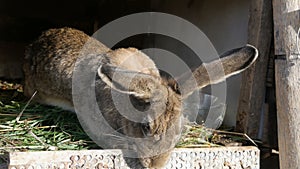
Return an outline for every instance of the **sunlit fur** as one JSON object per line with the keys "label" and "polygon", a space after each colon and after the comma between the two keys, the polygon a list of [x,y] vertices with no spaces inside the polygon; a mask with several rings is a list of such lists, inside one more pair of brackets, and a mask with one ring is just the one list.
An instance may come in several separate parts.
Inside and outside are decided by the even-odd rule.
{"label": "sunlit fur", "polygon": [[[162,78],[153,61],[146,55],[140,51],[134,48],[111,50],[95,39],[90,37],[81,31],[70,28],[61,28],[59,29],[51,29],[42,33],[38,39],[28,46],[25,55],[24,69],[25,79],[25,93],[29,98],[35,91],[39,91],[35,100],[41,103],[57,106],[70,110],[74,110],[72,99],[72,78],[74,66],[77,59],[87,57],[87,55],[94,55],[99,56],[99,60],[94,60],[94,66],[101,65],[97,69],[97,75],[95,89],[98,104],[103,115],[110,126],[119,132],[128,136],[138,138],[153,138],[142,142],[135,142],[136,150],[140,159],[136,166],[140,165],[151,168],[162,168],[168,161],[173,148],[180,136],[181,128],[182,100],[189,96],[192,92],[212,83],[216,83],[247,68],[254,62],[257,57],[257,50],[251,46],[246,46],[242,48],[233,50],[226,53],[222,59],[200,66],[191,74],[185,74],[179,78],[176,78],[177,82],[173,79]],[[143,124],[131,121],[122,116],[116,107],[112,98],[112,91],[116,94],[115,96],[118,100],[118,105],[123,106],[123,98],[126,99],[130,98],[130,103],[141,111],[147,111],[156,116],[146,115],[145,119],[150,119],[149,124]],[[209,77],[205,68],[213,68],[219,64],[223,65],[225,74],[220,75],[220,72],[212,72],[216,77]],[[121,138],[116,136],[116,146],[125,144]],[[196,85],[191,81],[191,77],[196,78]],[[118,74],[120,76],[112,81],[114,74]],[[130,85],[126,86],[127,80],[131,80]],[[123,111],[129,111],[124,104]],[[179,89],[178,83],[182,84]]]}

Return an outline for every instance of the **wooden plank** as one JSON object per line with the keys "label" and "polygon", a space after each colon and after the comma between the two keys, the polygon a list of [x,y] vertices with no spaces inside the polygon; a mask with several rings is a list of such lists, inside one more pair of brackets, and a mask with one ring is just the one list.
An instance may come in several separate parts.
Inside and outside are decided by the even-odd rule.
{"label": "wooden plank", "polygon": [[276,51],[284,51],[281,53],[275,53],[278,55],[286,54],[282,58],[286,59],[275,61],[276,96],[278,124],[278,136],[280,168],[300,168],[300,96],[300,60],[299,58],[300,54],[297,50],[297,31],[300,26],[300,0],[273,0],[274,12],[274,16],[275,30],[281,30],[275,34],[276,44],[278,45]]}
{"label": "wooden plank", "polygon": [[[109,150],[92,150],[70,151],[53,151],[31,152],[13,152],[9,153],[9,165],[5,168],[13,169],[28,168],[26,169],[35,168],[47,169],[60,168],[69,168],[73,169],[78,168],[110,168],[119,169],[142,168],[136,166],[138,163],[137,159],[129,159],[123,156],[124,155],[121,150],[115,149]],[[196,168],[209,168],[226,169],[230,168],[241,169],[243,168],[260,169],[260,153],[258,148],[249,146],[250,147],[226,147],[204,148],[178,148],[173,151],[169,163],[163,168],[170,169],[174,169],[181,168],[185,169]]]}
{"label": "wooden plank", "polygon": [[250,6],[250,15],[248,29],[248,43],[253,45],[257,47],[260,53],[259,57],[254,66],[245,71],[242,75],[242,83],[239,104],[238,108],[236,130],[240,132],[246,133],[253,138],[257,138],[259,130],[260,114],[264,107],[264,103],[265,97],[267,68],[270,50],[272,33],[272,11],[271,0],[252,0]]}
{"label": "wooden plank", "polygon": [[[286,50],[291,50],[295,51],[296,47],[294,39],[296,38],[295,33],[297,30],[300,20],[300,11],[299,13],[300,5],[299,0],[275,0],[273,1],[273,5],[274,29],[274,39],[275,51],[275,55],[282,55],[286,54]],[[292,20],[296,18],[295,22],[286,22]],[[290,39],[291,36],[294,36],[294,38]],[[298,17],[298,22],[297,20]]]}
{"label": "wooden plank", "polygon": [[280,168],[286,169],[291,168],[300,168],[300,89],[300,60],[289,61],[283,60],[276,60],[275,64],[276,80],[276,89],[277,107],[278,115],[277,113],[278,129],[278,138],[280,157]]}

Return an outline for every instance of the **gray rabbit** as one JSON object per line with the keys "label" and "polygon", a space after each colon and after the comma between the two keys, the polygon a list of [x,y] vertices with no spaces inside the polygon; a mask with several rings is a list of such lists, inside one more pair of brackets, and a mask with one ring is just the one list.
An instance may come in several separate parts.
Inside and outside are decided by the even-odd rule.
{"label": "gray rabbit", "polygon": [[[90,71],[96,74],[95,81],[95,91],[98,105],[102,114],[112,128],[125,135],[132,137],[139,138],[151,137],[155,139],[147,140],[156,144],[156,148],[150,147],[146,144],[135,143],[136,150],[142,167],[155,168],[160,168],[164,166],[169,158],[171,150],[156,154],[152,156],[147,156],[148,152],[161,149],[161,146],[168,145],[173,147],[180,135],[180,128],[182,111],[181,102],[196,90],[200,89],[208,85],[217,83],[248,68],[256,59],[258,55],[256,48],[250,45],[237,49],[232,50],[224,54],[220,60],[216,60],[209,63],[203,64],[194,70],[191,74],[187,73],[176,79],[161,77],[160,73],[155,64],[149,57],[140,51],[134,48],[120,49],[112,50],[107,47],[95,39],[78,30],[70,28],[61,28],[59,29],[51,29],[42,33],[42,35],[28,47],[25,53],[24,71],[25,77],[25,86],[24,91],[26,96],[30,97],[35,91],[39,91],[34,99],[40,103],[62,107],[62,108],[74,111],[74,107],[72,97],[72,76],[78,62],[92,56],[93,59],[87,63],[92,65]],[[122,111],[130,113],[135,113],[121,100],[124,98],[129,98],[131,106],[139,112],[148,112],[137,121],[129,119],[121,114],[117,107],[122,107]],[[224,74],[214,70],[219,64],[223,66]],[[113,97],[118,98],[117,104]],[[174,129],[169,132],[170,127]],[[212,70],[209,74],[207,70]]]}

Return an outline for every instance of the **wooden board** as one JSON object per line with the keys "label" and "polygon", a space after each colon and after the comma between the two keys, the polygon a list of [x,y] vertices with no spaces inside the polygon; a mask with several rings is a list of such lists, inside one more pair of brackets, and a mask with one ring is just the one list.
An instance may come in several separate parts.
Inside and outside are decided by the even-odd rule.
{"label": "wooden board", "polygon": [[236,129],[240,132],[246,133],[253,138],[257,138],[259,130],[260,125],[259,124],[261,116],[261,113],[265,106],[264,104],[265,96],[266,85],[267,67],[269,58],[272,35],[272,19],[271,10],[272,8],[270,0],[252,0],[250,6],[250,15],[248,29],[248,43],[253,45],[257,47],[259,51],[259,57],[255,64],[247,70],[242,74],[242,81],[240,97],[238,109]]}
{"label": "wooden board", "polygon": [[[136,161],[130,161],[124,157],[121,150],[114,149],[112,150],[93,150],[71,151],[55,151],[33,152],[13,152],[9,154],[9,162],[8,169],[17,169],[22,168],[26,169],[35,168],[47,169],[54,168],[69,168],[73,169],[78,168],[102,168],[125,169],[130,169],[128,162],[134,162],[136,165]],[[209,168],[226,169],[230,168],[239,169],[249,168],[254,169],[259,169],[260,165],[260,155],[259,150],[255,147],[221,147],[217,148],[179,148],[174,150],[170,160],[165,168],[168,169],[178,168],[183,169],[192,169]]]}
{"label": "wooden board", "polygon": [[[300,4],[299,0],[275,0],[273,1],[273,5],[274,29],[274,39],[275,51],[275,55],[282,55],[287,54],[286,51],[296,51],[296,45],[295,43],[296,33],[299,28],[300,18]],[[287,21],[291,21],[294,20],[294,22],[289,22]]]}
{"label": "wooden board", "polygon": [[300,95],[300,54],[297,50],[297,31],[300,26],[300,0],[273,0],[274,14],[274,21],[275,55],[283,60],[277,59],[275,63],[276,94],[278,125],[278,136],[279,150],[280,168],[300,168]]}
{"label": "wooden board", "polygon": [[286,169],[291,168],[300,168],[300,75],[300,60],[289,62],[285,60],[276,60],[275,64],[276,86],[276,92],[278,116],[278,138],[280,157],[280,168]]}

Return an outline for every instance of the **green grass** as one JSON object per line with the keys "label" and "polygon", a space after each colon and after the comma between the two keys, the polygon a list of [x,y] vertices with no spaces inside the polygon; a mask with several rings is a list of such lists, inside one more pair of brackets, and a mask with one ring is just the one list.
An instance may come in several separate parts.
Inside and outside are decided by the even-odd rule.
{"label": "green grass", "polygon": [[213,134],[212,130],[208,129],[201,125],[191,124],[185,126],[185,131],[183,132],[181,137],[176,147],[181,148],[193,148],[212,147],[216,147],[221,146],[211,142],[213,135]]}
{"label": "green grass", "polygon": [[86,149],[91,146],[91,141],[81,128],[76,116],[74,113],[66,112],[58,108],[45,106],[38,104],[29,105],[24,112],[19,121],[15,120],[21,111],[25,104],[23,103],[12,101],[11,104],[1,104],[0,107],[0,146],[2,150],[8,150],[8,151],[24,149],[33,150],[46,150],[50,148],[60,150],[75,150]]}
{"label": "green grass", "polygon": [[0,95],[0,152],[23,151],[53,150],[78,150],[95,148],[99,148],[94,142],[90,140],[81,127],[78,121],[75,113],[65,111],[59,108],[41,105],[36,103],[31,103],[28,105],[18,121],[17,118],[25,106],[28,99],[23,96],[22,89],[21,87],[17,89],[12,87],[12,88],[5,87],[3,90],[3,81],[0,81],[0,87],[2,87]]}

